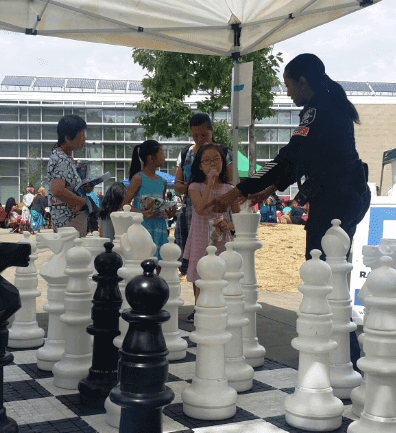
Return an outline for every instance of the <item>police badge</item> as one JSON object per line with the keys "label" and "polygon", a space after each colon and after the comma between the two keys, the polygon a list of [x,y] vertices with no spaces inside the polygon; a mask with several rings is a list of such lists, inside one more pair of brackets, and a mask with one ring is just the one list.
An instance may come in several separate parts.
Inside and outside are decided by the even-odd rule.
{"label": "police badge", "polygon": [[310,124],[314,121],[316,114],[316,109],[314,108],[309,108],[303,115],[302,120],[301,118],[300,126],[305,126]]}

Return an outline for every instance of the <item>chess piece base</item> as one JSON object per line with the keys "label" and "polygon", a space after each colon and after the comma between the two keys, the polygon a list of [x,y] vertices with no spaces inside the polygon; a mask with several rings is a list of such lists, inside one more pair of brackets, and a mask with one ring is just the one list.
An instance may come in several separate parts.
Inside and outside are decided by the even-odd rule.
{"label": "chess piece base", "polygon": [[258,337],[251,338],[247,338],[243,337],[243,354],[245,358],[246,363],[253,367],[258,367],[264,365],[265,355],[266,351],[264,347],[258,344]]}
{"label": "chess piece base", "polygon": [[362,411],[360,419],[350,424],[348,428],[348,433],[394,433],[396,430],[396,418],[386,418],[374,416],[367,414],[366,412]]}
{"label": "chess piece base", "polygon": [[6,416],[6,413],[4,407],[3,409],[0,413],[0,432],[3,433],[18,433],[18,426],[15,420]]}
{"label": "chess piece base", "polygon": [[363,378],[360,386],[352,390],[351,394],[352,406],[352,412],[355,416],[360,417],[364,407],[365,402],[365,398],[366,386],[364,378]]}
{"label": "chess piece base", "polygon": [[32,322],[27,322],[13,323],[13,327],[9,331],[9,337],[7,346],[11,348],[33,348],[42,346],[44,342],[44,338],[45,331],[38,327],[37,320]]}
{"label": "chess piece base", "polygon": [[105,416],[106,423],[112,427],[119,429],[120,425],[121,411],[121,407],[111,401],[109,397],[107,397],[104,404],[104,407],[106,411],[106,418]]}
{"label": "chess piece base", "polygon": [[244,358],[237,359],[231,358],[226,358],[225,369],[225,373],[228,380],[229,386],[233,388],[238,392],[243,392],[251,389],[253,385],[253,381],[254,371],[250,365],[245,362]]}
{"label": "chess piece base", "polygon": [[73,389],[77,390],[80,380],[86,377],[92,364],[92,353],[81,355],[73,355],[65,353],[60,361],[54,365],[53,369],[54,379],[53,383],[56,386],[63,389]]}
{"label": "chess piece base", "polygon": [[357,387],[361,385],[362,376],[357,372],[353,368],[352,362],[344,364],[334,364],[330,363],[330,382],[333,389],[333,395],[341,399],[350,399],[352,390]]}
{"label": "chess piece base", "polygon": [[62,359],[63,354],[65,349],[65,340],[52,340],[44,339],[45,345],[37,350],[36,354],[37,360],[37,367],[42,370],[47,371],[52,371],[53,366]]}

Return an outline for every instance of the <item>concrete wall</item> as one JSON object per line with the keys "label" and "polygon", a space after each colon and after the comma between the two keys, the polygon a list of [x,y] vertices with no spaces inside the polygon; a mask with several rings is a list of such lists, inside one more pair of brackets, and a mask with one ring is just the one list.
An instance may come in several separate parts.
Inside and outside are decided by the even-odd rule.
{"label": "concrete wall", "polygon": [[[389,149],[396,148],[396,104],[387,105],[381,104],[362,104],[354,103],[357,109],[360,117],[361,125],[355,125],[355,134],[357,149],[362,160],[366,162],[369,166],[369,182],[375,182],[379,187],[381,174],[383,152]],[[382,187],[382,195],[387,195],[388,189],[392,186],[391,169],[391,165],[386,165],[384,171],[384,175]]]}

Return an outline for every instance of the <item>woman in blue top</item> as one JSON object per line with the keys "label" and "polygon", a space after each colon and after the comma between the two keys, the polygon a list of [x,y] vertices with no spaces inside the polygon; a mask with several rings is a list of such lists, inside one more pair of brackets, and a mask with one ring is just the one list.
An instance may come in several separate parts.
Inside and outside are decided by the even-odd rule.
{"label": "woman in blue top", "polygon": [[156,257],[160,258],[159,249],[163,244],[167,243],[168,234],[166,220],[155,217],[155,211],[141,209],[139,200],[142,195],[148,195],[151,197],[165,199],[166,186],[167,186],[166,180],[155,174],[156,168],[165,166],[165,156],[161,145],[156,140],[148,140],[139,145],[135,146],[132,155],[131,165],[129,173],[129,179],[130,183],[121,206],[121,208],[126,204],[132,204],[131,211],[142,213],[144,217],[142,225],[149,231],[152,237],[153,241],[157,246]]}

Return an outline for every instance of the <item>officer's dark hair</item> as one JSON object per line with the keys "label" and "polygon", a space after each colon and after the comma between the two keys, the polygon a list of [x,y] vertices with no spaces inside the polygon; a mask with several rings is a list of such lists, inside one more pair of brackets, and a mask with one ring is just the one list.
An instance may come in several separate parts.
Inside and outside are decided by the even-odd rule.
{"label": "officer's dark hair", "polygon": [[192,125],[193,126],[199,126],[203,124],[205,124],[208,129],[211,130],[212,128],[212,123],[210,118],[207,114],[203,113],[195,113],[190,120],[190,129]]}
{"label": "officer's dark hair", "polygon": [[206,177],[202,170],[201,170],[199,166],[201,162],[201,158],[204,151],[208,149],[214,149],[218,152],[221,157],[222,161],[222,169],[219,175],[219,179],[221,183],[227,183],[226,178],[226,160],[223,152],[221,147],[215,144],[209,143],[199,148],[197,153],[191,166],[191,172],[190,183],[201,183],[205,181]]}
{"label": "officer's dark hair", "polygon": [[348,117],[349,117],[356,123],[360,123],[358,112],[353,104],[349,101],[345,92],[341,85],[331,79],[325,72],[325,67],[323,63],[315,54],[305,53],[297,56],[286,65],[284,73],[297,82],[301,77],[305,77],[308,81],[313,91],[319,94],[327,94],[332,98]]}
{"label": "officer's dark hair", "polygon": [[142,165],[146,164],[148,155],[155,155],[161,146],[156,140],[145,140],[141,145],[136,145],[133,151],[131,160],[131,164],[129,172],[129,178],[130,182],[134,175],[142,170]]}
{"label": "officer's dark hair", "polygon": [[65,137],[67,137],[74,141],[77,134],[87,128],[87,124],[82,118],[77,115],[66,115],[60,119],[57,126],[57,130],[58,140],[54,147],[54,148],[63,145],[65,142]]}

